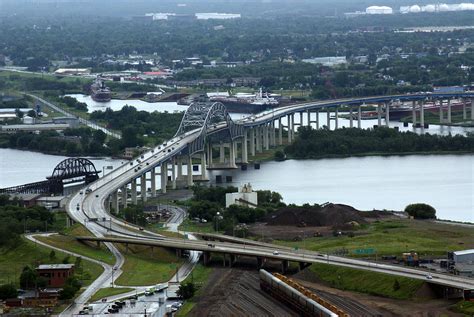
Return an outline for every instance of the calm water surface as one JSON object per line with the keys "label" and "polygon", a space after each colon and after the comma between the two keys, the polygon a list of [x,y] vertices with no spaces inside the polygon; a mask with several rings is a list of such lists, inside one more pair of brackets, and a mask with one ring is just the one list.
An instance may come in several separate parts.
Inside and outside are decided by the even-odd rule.
{"label": "calm water surface", "polygon": [[[290,160],[282,162],[271,162],[263,163],[260,170],[255,170],[250,165],[248,171],[213,171],[208,174],[212,181],[217,174],[234,176],[232,185],[238,186],[249,182],[257,189],[268,189],[281,193],[286,203],[297,203],[295,204],[334,202],[348,204],[363,210],[379,209],[402,210],[408,203],[423,202],[433,205],[437,210],[438,218],[474,222],[474,155],[415,155],[408,156],[373,157],[313,160]],[[55,166],[66,157],[9,149],[0,149],[0,187],[5,187],[43,180],[52,173]],[[92,160],[99,171],[105,166],[119,167],[124,161],[106,158]]]}

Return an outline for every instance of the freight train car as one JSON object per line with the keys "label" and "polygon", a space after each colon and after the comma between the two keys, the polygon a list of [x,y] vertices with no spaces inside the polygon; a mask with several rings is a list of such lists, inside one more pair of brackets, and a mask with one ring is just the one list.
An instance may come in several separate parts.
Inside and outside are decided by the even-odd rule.
{"label": "freight train car", "polygon": [[266,271],[261,269],[259,274],[260,276],[260,288],[276,298],[287,304],[299,312],[299,313],[304,316],[337,317],[339,315],[319,304],[315,301],[284,282]]}

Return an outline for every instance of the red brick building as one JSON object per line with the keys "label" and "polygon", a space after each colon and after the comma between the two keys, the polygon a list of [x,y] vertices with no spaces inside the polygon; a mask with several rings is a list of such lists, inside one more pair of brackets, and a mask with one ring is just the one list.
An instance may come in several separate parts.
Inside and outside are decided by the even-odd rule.
{"label": "red brick building", "polygon": [[44,277],[47,281],[47,287],[51,287],[56,288],[63,287],[66,281],[69,277],[73,276],[74,272],[74,264],[48,264],[46,265],[39,265],[36,269],[39,276]]}

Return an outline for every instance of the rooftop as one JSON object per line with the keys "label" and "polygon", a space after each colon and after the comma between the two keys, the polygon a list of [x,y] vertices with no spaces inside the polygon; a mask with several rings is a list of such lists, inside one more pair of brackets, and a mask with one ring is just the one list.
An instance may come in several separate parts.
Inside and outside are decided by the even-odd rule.
{"label": "rooftop", "polygon": [[454,254],[458,256],[461,255],[474,254],[474,249],[467,249],[469,250],[465,250],[457,251],[453,252]]}
{"label": "rooftop", "polygon": [[74,267],[74,264],[42,264],[44,265],[39,265],[37,268],[37,270],[41,270],[62,269],[70,269]]}

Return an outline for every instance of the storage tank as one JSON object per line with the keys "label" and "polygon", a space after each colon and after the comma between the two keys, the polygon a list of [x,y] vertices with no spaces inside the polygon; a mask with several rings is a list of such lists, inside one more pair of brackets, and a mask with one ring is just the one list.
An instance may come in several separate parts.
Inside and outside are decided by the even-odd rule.
{"label": "storage tank", "polygon": [[393,14],[393,10],[391,7],[385,6],[371,6],[367,8],[366,9],[366,14]]}

